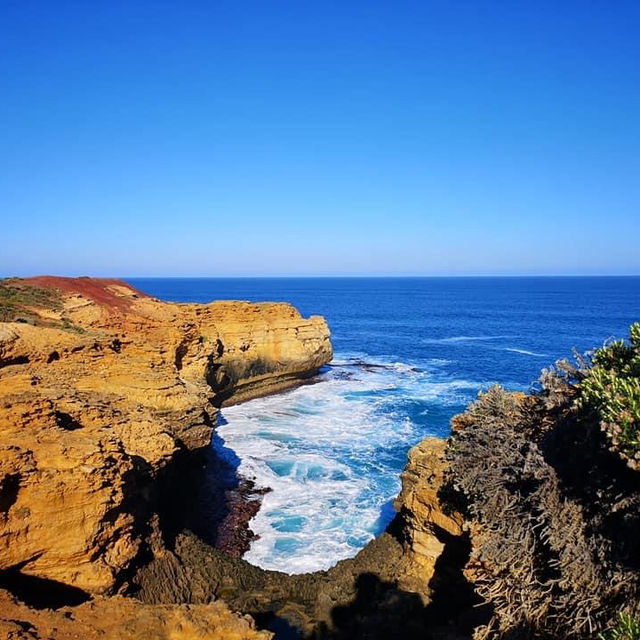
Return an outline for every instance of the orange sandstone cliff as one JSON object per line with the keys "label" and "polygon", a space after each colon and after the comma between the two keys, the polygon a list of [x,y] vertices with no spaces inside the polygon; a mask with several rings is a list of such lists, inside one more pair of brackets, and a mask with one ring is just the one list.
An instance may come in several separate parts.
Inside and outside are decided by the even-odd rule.
{"label": "orange sandstone cliff", "polygon": [[120,280],[42,277],[0,281],[0,569],[4,583],[32,578],[44,585],[69,585],[88,595],[116,593],[128,570],[144,550],[144,542],[153,527],[160,480],[182,452],[209,447],[219,406],[292,387],[312,375],[333,357],[328,328],[322,317],[303,318],[291,305],[279,303],[215,302],[208,304],[172,304],[153,299]]}
{"label": "orange sandstone cliff", "polygon": [[143,638],[154,640],[266,640],[273,637],[271,633],[256,630],[253,621],[250,617],[231,612],[223,602],[219,601],[197,605],[145,605],[134,599],[117,596],[109,598],[100,597],[74,607],[69,606],[56,609],[33,609],[19,602],[5,591],[0,589],[0,637],[10,640],[89,640],[96,638],[107,640],[139,640]]}
{"label": "orange sandstone cliff", "polygon": [[[267,629],[273,621],[299,637],[338,638],[428,637],[423,634],[447,626],[453,601],[459,609],[466,549],[460,515],[443,508],[439,494],[446,471],[445,442],[429,438],[410,452],[393,524],[353,558],[342,561],[328,571],[294,576],[260,569],[211,547],[207,508],[217,509],[218,495],[207,504],[199,499],[212,495],[208,482],[217,462],[208,456],[219,406],[286,389],[310,379],[332,356],[329,331],[322,317],[303,318],[290,304],[231,302],[172,304],[153,299],[119,280],[41,277],[0,281],[0,636],[11,638],[172,638],[271,638],[270,632],[256,630],[249,612]],[[183,505],[193,505],[200,520],[183,519]]]}

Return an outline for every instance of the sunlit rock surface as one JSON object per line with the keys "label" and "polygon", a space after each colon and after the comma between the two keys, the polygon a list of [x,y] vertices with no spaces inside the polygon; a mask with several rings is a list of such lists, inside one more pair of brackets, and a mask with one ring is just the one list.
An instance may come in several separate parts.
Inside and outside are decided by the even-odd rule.
{"label": "sunlit rock surface", "polygon": [[272,637],[272,633],[256,630],[252,618],[232,613],[224,603],[220,602],[198,605],[145,605],[131,598],[116,597],[106,598],[100,597],[78,606],[58,609],[34,609],[22,604],[5,591],[0,590],[0,637],[10,640],[89,640],[101,638],[108,640],[138,640],[142,638],[166,638],[174,640],[267,640]]}
{"label": "sunlit rock surface", "polygon": [[1,317],[0,330],[0,611],[1,629],[17,638],[117,637],[234,638],[259,637],[244,614],[252,614],[262,628],[287,629],[290,636],[313,634],[316,638],[418,637],[445,624],[458,595],[456,588],[466,556],[459,515],[443,508],[439,496],[446,468],[443,441],[428,438],[410,453],[396,507],[398,515],[386,531],[355,556],[326,571],[291,576],[258,568],[213,548],[188,521],[175,516],[200,481],[198,466],[207,458],[219,406],[274,392],[304,382],[332,357],[329,331],[323,318],[304,319],[288,304],[229,302],[181,305],[159,302],[116,280],[38,278],[0,282]]}
{"label": "sunlit rock surface", "polygon": [[116,589],[122,573],[138,555],[149,528],[149,519],[154,507],[156,483],[180,452],[209,446],[218,406],[292,386],[316,372],[332,355],[327,325],[320,316],[304,320],[290,304],[219,302],[202,305],[171,304],[152,299],[121,281],[41,277],[0,282],[0,304],[4,321],[0,326],[0,569],[18,569],[22,574],[69,584],[95,595]]}

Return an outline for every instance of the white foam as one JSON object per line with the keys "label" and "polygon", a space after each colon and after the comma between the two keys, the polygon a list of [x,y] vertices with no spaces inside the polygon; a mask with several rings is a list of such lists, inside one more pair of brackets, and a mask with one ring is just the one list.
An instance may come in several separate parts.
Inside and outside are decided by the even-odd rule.
{"label": "white foam", "polygon": [[487,336],[471,336],[462,335],[458,336],[453,336],[441,338],[424,338],[420,341],[425,344],[445,344],[463,342],[488,341],[500,339],[507,337],[503,335]]}
{"label": "white foam", "polygon": [[510,352],[511,352],[537,357],[549,357],[548,354],[540,353],[518,348],[506,348],[503,350]]}
{"label": "white foam", "polygon": [[399,473],[403,466],[405,452],[425,435],[400,408],[403,403],[436,401],[443,406],[463,402],[479,385],[463,380],[438,380],[429,372],[401,362],[376,359],[363,362],[358,353],[335,361],[322,382],[224,409],[218,434],[240,459],[239,474],[273,490],[264,495],[260,510],[250,523],[251,528],[260,538],[252,543],[244,559],[264,568],[297,573],[329,568],[339,560],[354,555],[387,524],[390,518],[388,503],[400,488]]}

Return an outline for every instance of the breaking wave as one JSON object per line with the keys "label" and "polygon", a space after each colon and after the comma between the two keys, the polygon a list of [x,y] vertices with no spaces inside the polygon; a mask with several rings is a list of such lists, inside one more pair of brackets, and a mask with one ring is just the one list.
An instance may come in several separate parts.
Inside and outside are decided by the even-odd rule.
{"label": "breaking wave", "polygon": [[426,435],[447,436],[449,417],[456,407],[462,408],[479,391],[479,383],[452,379],[439,372],[444,360],[426,360],[418,365],[367,358],[358,354],[338,357],[317,382],[277,396],[271,396],[223,409],[223,419],[217,431],[224,445],[232,449],[240,459],[239,474],[272,491],[264,495],[261,508],[249,525],[258,538],[252,544],[244,559],[263,568],[299,573],[329,568],[341,559],[353,556],[370,540],[384,529],[393,516],[391,501],[400,489],[400,473],[406,461],[406,451]]}

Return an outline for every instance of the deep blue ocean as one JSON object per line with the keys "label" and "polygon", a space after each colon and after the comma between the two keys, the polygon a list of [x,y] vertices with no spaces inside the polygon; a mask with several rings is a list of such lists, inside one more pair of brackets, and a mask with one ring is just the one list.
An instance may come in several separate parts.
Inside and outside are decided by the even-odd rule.
{"label": "deep blue ocean", "polygon": [[224,445],[241,458],[240,473],[255,480],[259,486],[271,487],[250,527],[259,535],[244,558],[262,567],[293,573],[326,568],[355,553],[386,526],[393,514],[391,499],[397,494],[408,449],[427,435],[447,436],[450,418],[476,397],[478,391],[496,382],[510,389],[529,390],[542,369],[576,348],[583,353],[612,337],[626,337],[629,324],[640,319],[640,277],[513,277],[509,278],[349,278],[127,279],[135,286],[158,298],[180,302],[205,302],[217,299],[292,302],[304,316],[322,314],[330,325],[335,354],[333,362],[320,374],[319,383],[225,409],[218,430]]}

